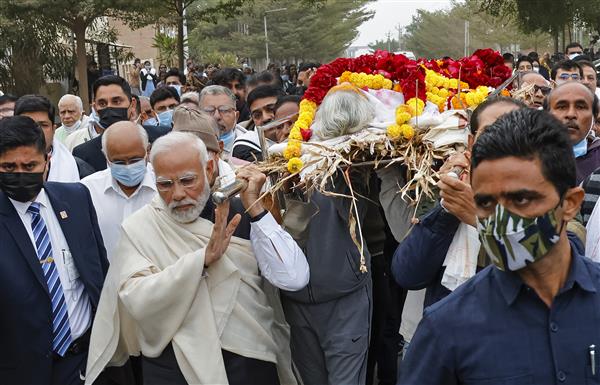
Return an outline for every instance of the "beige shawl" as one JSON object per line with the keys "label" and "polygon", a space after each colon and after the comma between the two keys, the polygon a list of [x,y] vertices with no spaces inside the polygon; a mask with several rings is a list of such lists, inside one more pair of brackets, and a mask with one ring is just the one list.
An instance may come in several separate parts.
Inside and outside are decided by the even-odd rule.
{"label": "beige shawl", "polygon": [[212,223],[201,218],[192,223],[183,225],[171,219],[161,199],[158,195],[151,203],[125,220],[118,250],[108,272],[93,325],[87,368],[86,384],[91,384],[106,366],[122,366],[130,355],[158,356],[171,341],[180,370],[189,384],[228,384],[221,349],[248,357],[276,363],[281,384],[297,384],[291,370],[291,356],[289,346],[289,327],[285,322],[277,290],[260,277],[257,263],[248,240],[233,237],[225,254],[208,269],[206,277],[202,277],[205,247],[212,231]]}

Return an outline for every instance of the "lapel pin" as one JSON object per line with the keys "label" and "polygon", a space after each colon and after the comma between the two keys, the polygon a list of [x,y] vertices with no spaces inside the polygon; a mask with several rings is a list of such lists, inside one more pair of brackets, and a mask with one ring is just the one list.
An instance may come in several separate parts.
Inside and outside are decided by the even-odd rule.
{"label": "lapel pin", "polygon": [[67,211],[61,211],[60,214],[61,219],[65,219],[69,217],[68,216],[66,212]]}

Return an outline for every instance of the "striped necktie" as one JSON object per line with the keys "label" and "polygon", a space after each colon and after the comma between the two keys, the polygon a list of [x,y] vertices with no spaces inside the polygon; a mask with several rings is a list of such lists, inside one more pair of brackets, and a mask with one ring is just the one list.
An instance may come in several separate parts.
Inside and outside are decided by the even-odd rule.
{"label": "striped necktie", "polygon": [[72,341],[71,331],[68,316],[67,307],[58,271],[52,257],[52,247],[46,225],[40,214],[40,204],[37,202],[33,202],[26,211],[32,215],[31,226],[35,242],[37,253],[47,284],[51,299],[52,310],[53,334],[52,348],[54,352],[61,356],[65,354]]}

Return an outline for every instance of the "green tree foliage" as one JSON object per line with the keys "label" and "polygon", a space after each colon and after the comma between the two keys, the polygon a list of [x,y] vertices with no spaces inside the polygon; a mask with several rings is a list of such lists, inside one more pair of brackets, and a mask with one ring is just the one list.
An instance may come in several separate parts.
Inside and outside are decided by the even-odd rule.
{"label": "green tree foliage", "polygon": [[203,59],[208,53],[221,52],[234,54],[241,58],[260,59],[265,58],[264,17],[266,11],[274,9],[288,8],[282,12],[267,13],[269,48],[271,62],[282,62],[294,60],[312,60],[324,62],[341,55],[358,34],[357,28],[374,15],[364,7],[370,0],[330,0],[324,1],[266,0],[255,0],[250,3],[245,3],[239,16],[221,21],[217,24],[199,22],[192,26],[189,37],[191,55]]}
{"label": "green tree foliage", "polygon": [[558,50],[558,33],[568,31],[574,22],[585,25],[597,33],[600,33],[600,3],[596,0],[562,0],[558,1],[536,0],[481,0],[480,8],[492,15],[513,18],[521,29],[525,32],[543,32],[551,34],[555,40],[555,50]]}
{"label": "green tree foliage", "polygon": [[526,34],[520,31],[515,21],[507,17],[492,15],[481,11],[481,2],[477,0],[467,0],[463,3],[454,3],[451,9],[435,11],[418,10],[411,23],[406,27],[405,44],[408,50],[414,51],[417,56],[430,58],[448,56],[456,58],[464,56],[465,38],[465,21],[469,21],[469,31],[470,41],[468,49],[468,54],[479,48],[490,47],[502,51],[509,51],[511,44],[518,44],[524,50],[530,50],[545,51],[549,49],[550,35],[538,32]]}
{"label": "green tree foliage", "polygon": [[48,24],[33,15],[24,13],[17,15],[12,14],[0,6],[0,90],[18,95],[33,93],[38,93],[45,78],[58,79],[66,77],[71,71],[73,67],[73,59],[71,50],[69,45],[59,39],[61,35],[66,35],[66,30],[58,25]]}

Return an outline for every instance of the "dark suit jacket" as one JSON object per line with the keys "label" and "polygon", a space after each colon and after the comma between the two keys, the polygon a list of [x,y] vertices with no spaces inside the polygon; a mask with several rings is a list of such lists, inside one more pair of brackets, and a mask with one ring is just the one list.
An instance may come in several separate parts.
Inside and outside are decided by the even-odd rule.
{"label": "dark suit jacket", "polygon": [[[49,384],[52,371],[52,310],[46,282],[35,249],[15,208],[4,193],[0,191],[0,259],[2,264],[0,270],[0,345],[0,384]],[[82,184],[67,184],[50,182],[45,184],[45,191],[57,217],[80,275],[81,280],[90,299],[93,313],[97,307],[102,287],[108,268],[108,262],[94,207],[88,190]],[[64,218],[59,214],[63,211],[68,215]]]}
{"label": "dark suit jacket", "polygon": [[75,147],[72,152],[74,157],[79,158],[87,163],[93,167],[95,171],[105,170],[107,167],[106,159],[102,151],[102,146],[101,141],[102,135],[99,136],[81,144]]}
{"label": "dark suit jacket", "polygon": [[[97,137],[75,147],[72,152],[74,156],[86,162],[90,165],[97,171],[105,170],[107,167],[106,158],[102,151],[102,135]],[[149,142],[152,143],[161,136],[165,135],[171,131],[171,127],[161,126],[155,126],[143,125],[143,126],[147,133],[149,138]]]}

